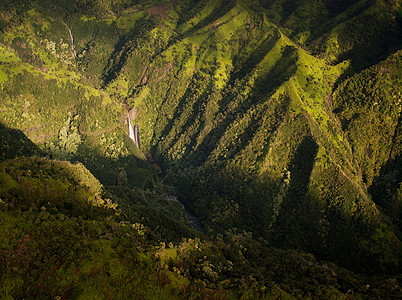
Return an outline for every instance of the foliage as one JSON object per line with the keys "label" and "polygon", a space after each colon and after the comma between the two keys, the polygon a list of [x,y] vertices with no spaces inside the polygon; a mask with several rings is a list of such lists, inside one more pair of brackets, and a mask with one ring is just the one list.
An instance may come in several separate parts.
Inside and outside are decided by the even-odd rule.
{"label": "foliage", "polygon": [[[2,162],[0,168],[1,227],[5,229],[1,231],[0,259],[1,297],[72,297],[123,298],[131,297],[194,298],[251,299],[275,299],[280,295],[289,299],[296,297],[342,297],[346,291],[374,296],[396,297],[401,290],[388,278],[363,278],[329,263],[318,263],[311,255],[265,247],[253,240],[250,234],[229,233],[227,240],[217,239],[210,242],[198,239],[185,239],[176,244],[156,241],[153,231],[139,223],[127,222],[113,203],[102,195],[102,186],[82,165],[36,158],[19,158]],[[345,281],[345,276],[352,278]]]}
{"label": "foliage", "polygon": [[[12,232],[2,240],[2,296],[30,297],[151,298],[276,298],[280,297],[341,298],[352,292],[358,297],[399,297],[400,289],[395,278],[360,276],[323,260],[332,261],[359,272],[400,274],[401,233],[401,52],[397,51],[400,1],[331,1],[256,0],[202,1],[105,1],[101,0],[67,1],[32,0],[28,1],[1,1],[0,6],[0,140],[1,222]],[[140,128],[141,152],[127,136],[127,117]],[[191,230],[183,205],[198,217],[203,233]],[[166,185],[176,187],[180,202],[164,197]]]}

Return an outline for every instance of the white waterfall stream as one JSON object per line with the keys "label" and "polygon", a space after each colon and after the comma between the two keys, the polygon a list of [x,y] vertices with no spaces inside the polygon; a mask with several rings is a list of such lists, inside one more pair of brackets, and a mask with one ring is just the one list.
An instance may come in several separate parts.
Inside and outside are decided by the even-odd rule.
{"label": "white waterfall stream", "polygon": [[130,120],[130,118],[128,115],[128,120],[129,134],[129,138],[133,140],[134,142],[135,144],[136,142],[136,141],[133,128]]}
{"label": "white waterfall stream", "polygon": [[73,53],[75,59],[77,59],[76,51],[75,50],[74,45],[74,41],[73,37],[72,32],[68,26],[66,26],[68,25],[64,23],[68,30],[70,35],[71,43],[71,49]]}

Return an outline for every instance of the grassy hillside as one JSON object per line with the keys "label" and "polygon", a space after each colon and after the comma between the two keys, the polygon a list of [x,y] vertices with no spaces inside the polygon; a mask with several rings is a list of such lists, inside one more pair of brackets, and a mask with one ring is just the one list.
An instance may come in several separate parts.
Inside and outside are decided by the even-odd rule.
{"label": "grassy hillside", "polygon": [[[352,290],[355,297],[398,297],[400,290],[395,279],[380,277],[371,278],[355,274],[328,262],[317,262],[311,254],[265,247],[251,238],[248,233],[228,235],[225,239],[200,240],[188,238],[176,243],[161,242],[157,232],[139,223],[132,223],[124,216],[124,209],[105,196],[104,186],[81,164],[34,157],[20,157],[0,162],[0,222],[3,229],[1,233],[0,258],[1,298],[46,298],[50,297],[73,298],[79,297],[125,299],[134,297],[143,298],[186,299],[190,298],[249,299],[266,299],[312,297],[345,298]],[[16,144],[22,143],[23,139],[13,138]]]}
{"label": "grassy hillside", "polygon": [[[148,35],[141,36],[141,42],[126,59],[120,75],[127,77],[137,72],[137,86],[132,97],[126,101],[138,111],[138,122],[145,131],[143,137],[144,143],[173,176],[176,185],[180,186],[183,198],[200,217],[202,225],[212,232],[223,232],[235,228],[244,228],[276,245],[313,251],[320,256],[358,265],[366,261],[381,268],[389,268],[398,263],[399,243],[376,206],[367,190],[365,179],[361,175],[361,162],[351,150],[353,146],[337,115],[333,113],[333,92],[341,80],[356,68],[356,59],[362,55],[365,47],[355,48],[358,54],[351,56],[352,60],[333,65],[336,60],[321,55],[313,56],[293,36],[288,27],[279,27],[268,18],[269,14],[255,10],[255,3],[227,1],[219,3],[205,1],[190,9],[188,19],[177,19],[175,10],[160,20],[164,26],[155,25]],[[378,228],[385,231],[385,240],[377,241],[387,258],[381,258],[377,264],[372,262],[378,253],[373,254],[363,245],[375,236]],[[150,63],[137,68],[134,62],[141,61],[148,49],[158,49],[162,42],[166,47],[155,54]],[[356,18],[360,19],[371,10],[378,11],[377,4],[362,4]],[[179,37],[164,35],[167,23],[178,28],[173,32]],[[398,93],[391,104],[400,108]],[[356,69],[373,61],[369,56]],[[393,48],[386,46],[381,53],[385,54]],[[382,86],[383,93],[388,93],[390,87]],[[338,57],[338,52],[328,49],[330,54]],[[387,13],[391,14],[397,7],[396,3]],[[397,78],[390,86],[399,87]],[[396,124],[394,120],[389,131],[394,131]],[[382,156],[392,147],[388,144]],[[397,62],[393,68],[398,68],[401,64]]]}
{"label": "grassy hillside", "polygon": [[[16,231],[5,251],[15,248],[22,238],[18,232],[36,232],[38,241],[43,228],[30,221],[21,223],[17,211],[25,211],[28,220],[35,220],[45,213],[60,240],[64,235],[109,250],[97,265],[104,270],[99,280],[106,283],[107,298],[122,281],[129,282],[132,275],[115,275],[104,266],[117,257],[125,267],[124,249],[138,243],[132,255],[139,257],[141,267],[130,266],[150,286],[157,285],[161,295],[177,295],[184,298],[201,288],[199,297],[275,297],[279,293],[290,296],[340,297],[350,289],[362,295],[383,296],[387,287],[383,277],[371,288],[375,279],[354,274],[331,263],[327,272],[321,260],[331,261],[358,272],[382,274],[400,274],[401,248],[401,100],[400,1],[293,1],[271,0],[95,1],[33,1],[3,1],[0,5],[0,158],[2,162],[1,195],[5,217]],[[81,267],[72,267],[80,257],[66,262],[67,274],[76,274],[54,290],[64,290],[68,298],[81,295],[90,281],[81,282]],[[175,186],[180,201],[197,217],[203,232],[192,230],[180,203],[162,198],[167,186]],[[81,217],[93,221],[88,230],[96,231],[89,239],[79,226],[67,232],[67,228]],[[128,138],[127,119],[140,128],[141,150]],[[312,266],[311,282],[298,279],[292,264]],[[43,288],[12,295],[18,298],[44,294],[51,285],[47,278]],[[192,250],[181,255],[181,247],[193,249],[196,237],[201,239],[203,257]],[[2,272],[7,280],[16,261],[12,260]],[[83,250],[83,261],[95,253],[91,249]],[[388,297],[401,293],[396,282]],[[110,240],[95,230],[105,228],[104,234],[114,236]],[[347,275],[344,282],[330,272]],[[139,234],[138,224],[146,227],[146,234]],[[243,287],[241,276],[251,274]],[[173,242],[169,249],[156,245]],[[20,278],[25,282],[33,279],[28,275]],[[32,269],[44,270],[46,263]],[[321,287],[311,287],[317,279]],[[135,236],[132,241],[123,236]]]}
{"label": "grassy hillside", "polygon": [[[120,205],[142,211],[142,213],[127,212],[133,220],[144,220],[155,227],[165,223],[173,225],[162,227],[161,231],[174,237],[177,226],[185,228],[188,224],[179,205],[159,205],[157,195],[161,193],[161,187],[159,175],[160,170],[154,167],[127,137],[127,108],[107,91],[100,89],[101,75],[96,76],[96,72],[92,71],[91,76],[83,72],[72,55],[68,26],[60,16],[46,15],[48,11],[32,3],[17,21],[13,21],[3,30],[0,59],[2,63],[2,82],[1,121],[7,128],[18,128],[33,142],[37,145],[39,152],[51,158],[82,162],[107,188],[109,192],[120,195]],[[77,36],[88,38],[99,29],[97,25],[85,27],[87,20],[80,15],[76,21],[86,30]],[[99,47],[99,51],[108,57],[113,49],[106,48],[114,41],[106,39]],[[6,18],[14,16],[11,10],[4,13]],[[110,30],[105,20],[100,26]],[[99,66],[99,61],[93,61],[94,65]],[[81,50],[77,45],[77,54]],[[21,156],[27,153],[19,151]],[[6,152],[5,159],[10,156]],[[6,135],[3,140],[8,140]]]}

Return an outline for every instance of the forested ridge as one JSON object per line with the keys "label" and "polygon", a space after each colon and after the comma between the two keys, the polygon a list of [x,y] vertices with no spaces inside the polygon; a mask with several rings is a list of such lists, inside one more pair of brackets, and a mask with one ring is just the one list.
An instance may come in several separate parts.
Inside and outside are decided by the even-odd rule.
{"label": "forested ridge", "polygon": [[[351,298],[401,298],[401,220],[402,216],[401,143],[402,72],[401,51],[401,4],[399,0],[312,1],[272,0],[193,0],[161,1],[127,0],[21,1],[1,0],[0,5],[0,219],[0,296],[6,298],[164,298],[206,299]],[[190,224],[188,215],[197,218],[196,231]],[[134,126],[135,139],[129,138],[129,126]]]}

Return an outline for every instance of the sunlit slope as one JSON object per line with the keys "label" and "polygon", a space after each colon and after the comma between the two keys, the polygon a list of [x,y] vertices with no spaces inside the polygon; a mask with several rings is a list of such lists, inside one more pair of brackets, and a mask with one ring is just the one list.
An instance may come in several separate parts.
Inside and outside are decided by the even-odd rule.
{"label": "sunlit slope", "polygon": [[[176,231],[181,232],[181,243],[160,242],[160,232],[162,228],[151,230],[140,223],[131,223],[125,214],[134,210],[121,206],[104,195],[104,186],[80,163],[72,163],[35,157],[19,157],[11,160],[12,155],[40,155],[39,149],[19,131],[1,126],[1,152],[7,154],[7,160],[0,162],[0,222],[3,229],[0,233],[0,278],[1,282],[0,293],[3,297],[73,297],[126,299],[131,297],[187,299],[191,297],[233,299],[276,299],[281,296],[289,299],[316,296],[343,298],[351,292],[358,297],[372,297],[397,298],[401,291],[395,280],[387,276],[370,277],[358,275],[328,262],[318,262],[313,255],[293,250],[281,250],[264,246],[253,239],[250,233],[234,233],[210,241],[197,239],[183,239],[182,228],[176,226]],[[170,226],[165,219],[164,227]],[[150,211],[154,220],[156,213]]]}
{"label": "sunlit slope", "polygon": [[[152,227],[167,223],[161,231],[162,235],[176,235],[177,228],[182,228],[183,233],[187,235],[190,229],[182,208],[179,204],[167,204],[158,202],[157,195],[161,193],[159,170],[146,161],[145,156],[127,136],[127,108],[111,91],[101,89],[102,73],[113,50],[108,47],[116,41],[107,35],[108,31],[114,32],[106,20],[97,22],[94,17],[77,16],[69,20],[65,20],[33,5],[14,20],[12,11],[4,11],[3,16],[9,22],[3,30],[0,41],[0,77],[1,83],[0,120],[2,128],[2,159],[12,158],[16,156],[44,155],[52,159],[78,161],[84,164],[107,188],[107,193],[113,193],[120,205],[128,210],[125,214],[132,220],[141,220]],[[74,36],[77,61],[72,54],[69,28]],[[35,152],[29,151],[32,142],[39,146]],[[24,135],[24,142],[18,142],[12,138]],[[11,148],[20,144],[20,148],[15,153]],[[91,50],[83,41],[91,41]],[[107,57],[102,67],[102,54]]]}
{"label": "sunlit slope", "polygon": [[270,20],[284,28],[288,36],[297,43],[321,57],[334,63],[346,60],[351,60],[354,69],[359,70],[383,59],[400,46],[398,23],[400,19],[399,11],[401,3],[397,1],[370,0],[336,1],[326,0],[310,1],[261,0],[262,3]]}
{"label": "sunlit slope", "polygon": [[[178,37],[170,41],[166,48],[157,53],[149,65],[143,66],[140,72],[142,79],[129,101],[138,111],[138,121],[145,130],[144,141],[154,155],[175,173],[179,173],[178,185],[182,185],[189,205],[196,211],[207,228],[219,230],[245,226],[257,234],[285,246],[294,246],[315,251],[326,257],[337,256],[338,260],[349,261],[351,256],[357,261],[366,255],[371,258],[370,248],[364,240],[370,240],[384,219],[372,200],[360,171],[361,164],[352,149],[350,135],[344,132],[341,122],[333,111],[333,92],[342,75],[350,70],[350,62],[330,64],[326,57],[315,57],[286,36],[287,30],[272,24],[266,14],[239,1],[232,5],[225,4],[225,14],[211,13],[213,3],[201,2],[198,14],[184,27],[180,24],[177,30]],[[396,263],[399,243],[386,226],[381,225],[385,234],[378,243],[387,257],[378,264],[385,265]],[[398,106],[398,97],[392,104]]]}
{"label": "sunlit slope", "polygon": [[[8,127],[23,129],[29,137],[54,156],[79,157],[101,181],[114,185],[137,186],[143,176],[133,171],[146,156],[158,161],[167,175],[167,182],[178,187],[180,196],[199,218],[206,233],[250,232],[268,244],[311,251],[322,258],[333,259],[348,265],[395,270],[400,252],[398,234],[398,172],[400,145],[400,93],[400,54],[396,38],[399,2],[373,1],[342,1],[337,8],[332,1],[204,1],[146,2],[107,6],[102,10],[79,6],[70,14],[46,14],[46,8],[26,11],[21,19],[3,28],[0,79],[4,95],[2,120]],[[132,122],[140,126],[143,155],[126,138],[126,109],[131,110]],[[154,172],[144,167],[151,186],[161,191]],[[69,28],[74,36],[77,59],[72,58]],[[390,185],[385,198],[378,196],[383,180]],[[95,160],[86,154],[92,151],[101,159]]]}

